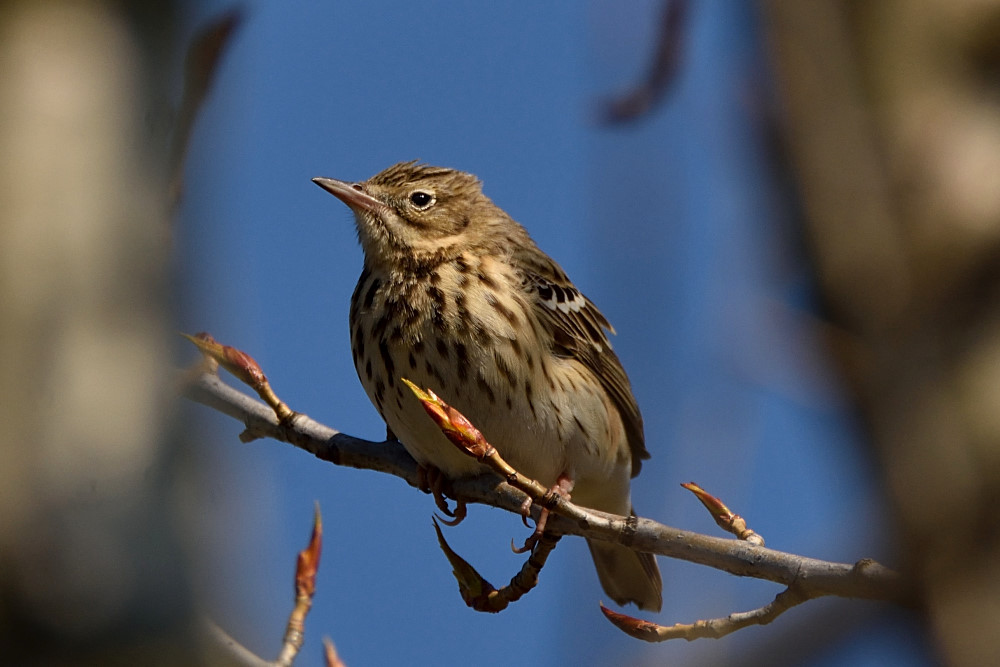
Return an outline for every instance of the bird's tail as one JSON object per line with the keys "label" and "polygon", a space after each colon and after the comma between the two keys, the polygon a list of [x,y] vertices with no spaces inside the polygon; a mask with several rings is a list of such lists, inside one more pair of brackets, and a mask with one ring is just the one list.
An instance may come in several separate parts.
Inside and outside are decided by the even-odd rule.
{"label": "bird's tail", "polygon": [[635,551],[627,547],[613,543],[587,540],[596,567],[602,588],[618,604],[635,603],[640,609],[659,612],[662,605],[662,580],[655,558],[652,554]]}

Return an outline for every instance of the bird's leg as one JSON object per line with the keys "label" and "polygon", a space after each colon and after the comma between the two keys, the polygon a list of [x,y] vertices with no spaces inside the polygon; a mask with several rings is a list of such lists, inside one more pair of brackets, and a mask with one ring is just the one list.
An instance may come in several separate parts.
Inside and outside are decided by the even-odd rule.
{"label": "bird's leg", "polygon": [[[444,497],[446,492],[451,495],[451,490],[448,478],[437,467],[427,464],[418,464],[417,473],[417,488],[422,491],[433,495],[436,506],[444,512],[447,516],[452,517],[450,520],[440,519],[445,525],[454,526],[461,522],[467,515],[466,502],[457,498],[455,511],[450,510]],[[386,440],[399,440],[387,423],[386,428]]]}
{"label": "bird's leg", "polygon": [[[532,533],[525,541],[523,546],[519,548],[511,547],[515,553],[525,553],[531,551],[544,533],[550,511],[546,508],[541,506],[539,518]],[[570,500],[574,483],[567,473],[561,473],[555,484],[549,489],[550,493],[557,494],[566,500]],[[530,497],[524,501],[521,507],[522,519],[526,526],[533,502]]]}
{"label": "bird's leg", "polygon": [[461,499],[454,499],[456,504],[454,511],[449,508],[444,494],[453,496],[450,481],[439,468],[428,464],[419,464],[417,469],[418,479],[418,488],[426,493],[431,493],[437,507],[452,519],[440,519],[445,525],[454,526],[460,523],[467,515],[467,509],[465,501]]}

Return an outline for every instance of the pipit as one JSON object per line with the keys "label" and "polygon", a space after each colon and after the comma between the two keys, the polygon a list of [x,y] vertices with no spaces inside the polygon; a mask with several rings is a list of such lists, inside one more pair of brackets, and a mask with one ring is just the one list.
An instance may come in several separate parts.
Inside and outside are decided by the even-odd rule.
{"label": "pipit", "polygon": [[[353,359],[362,385],[389,428],[419,464],[435,468],[450,479],[484,472],[481,464],[459,452],[439,431],[399,378],[428,387],[469,418],[509,463],[526,475],[569,494],[578,505],[621,515],[631,514],[630,479],[639,473],[642,460],[648,458],[640,413],[621,363],[607,340],[612,327],[598,309],[574,286],[557,263],[537,247],[524,228],[484,195],[477,177],[460,171],[408,162],[394,165],[366,181],[354,183],[319,177],[313,180],[353,209],[365,264],[351,300],[350,323]],[[618,604],[634,603],[644,610],[661,609],[661,578],[653,556],[609,543],[589,542],[603,590]]]}

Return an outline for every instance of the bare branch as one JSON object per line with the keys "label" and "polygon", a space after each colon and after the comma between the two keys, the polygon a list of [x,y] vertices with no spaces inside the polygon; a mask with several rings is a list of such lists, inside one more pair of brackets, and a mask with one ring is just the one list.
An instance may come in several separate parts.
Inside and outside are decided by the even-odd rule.
{"label": "bare branch", "polygon": [[771,622],[784,612],[811,598],[794,587],[790,587],[779,593],[771,603],[747,612],[736,612],[726,617],[707,620],[700,620],[690,624],[676,624],[669,626],[660,625],[615,612],[601,605],[602,612],[617,627],[630,636],[649,642],[659,642],[680,638],[690,641],[701,638],[719,638],[751,625],[764,625]]}
{"label": "bare branch", "polygon": [[505,609],[535,587],[538,582],[538,576],[548,557],[560,539],[560,535],[543,534],[523,566],[507,585],[499,589],[495,588],[449,546],[436,520],[434,526],[440,546],[452,566],[454,576],[458,582],[461,596],[469,607],[479,612],[497,613]]}
{"label": "bare branch", "polygon": [[[557,511],[572,514],[572,519],[557,515],[550,518],[548,531],[620,543],[635,549],[704,565],[736,575],[756,578],[796,587],[808,597],[831,596],[908,602],[905,583],[899,574],[869,559],[864,559],[853,564],[822,561],[752,545],[747,542],[708,536],[672,527],[645,518],[617,516],[582,508],[558,498],[554,500]],[[344,434],[298,413],[282,425],[266,405],[226,385],[215,375],[203,374],[184,384],[183,393],[189,398],[233,417],[246,425],[246,434],[253,437],[267,437],[289,443],[333,464],[393,474],[418,489],[417,464],[397,441],[372,442]],[[497,507],[518,514],[527,496],[492,474],[453,480],[453,492],[465,500]]]}

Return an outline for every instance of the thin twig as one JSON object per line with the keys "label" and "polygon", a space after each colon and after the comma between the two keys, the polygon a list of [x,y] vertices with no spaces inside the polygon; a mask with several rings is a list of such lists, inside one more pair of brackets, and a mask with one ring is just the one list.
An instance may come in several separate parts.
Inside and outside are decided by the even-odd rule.
{"label": "thin twig", "polygon": [[811,598],[793,586],[779,593],[771,603],[750,611],[733,613],[726,617],[706,620],[700,620],[690,624],[677,624],[665,626],[652,623],[610,610],[601,605],[601,610],[614,625],[630,636],[649,642],[659,642],[680,638],[690,641],[701,638],[719,638],[751,625],[764,625],[771,622],[787,610]]}
{"label": "thin twig", "polygon": [[470,608],[480,612],[497,613],[505,609],[512,603],[517,601],[537,585],[539,574],[546,562],[548,557],[557,544],[561,536],[547,533],[542,534],[527,560],[507,585],[498,589],[493,586],[449,546],[436,520],[434,527],[441,547],[452,566],[463,599]]}
{"label": "thin twig", "polygon": [[304,624],[311,607],[316,588],[315,583],[322,547],[322,521],[318,502],[315,511],[313,528],[309,544],[298,554],[295,579],[296,602],[287,622],[281,651],[274,664],[278,667],[291,667],[304,642]]}

